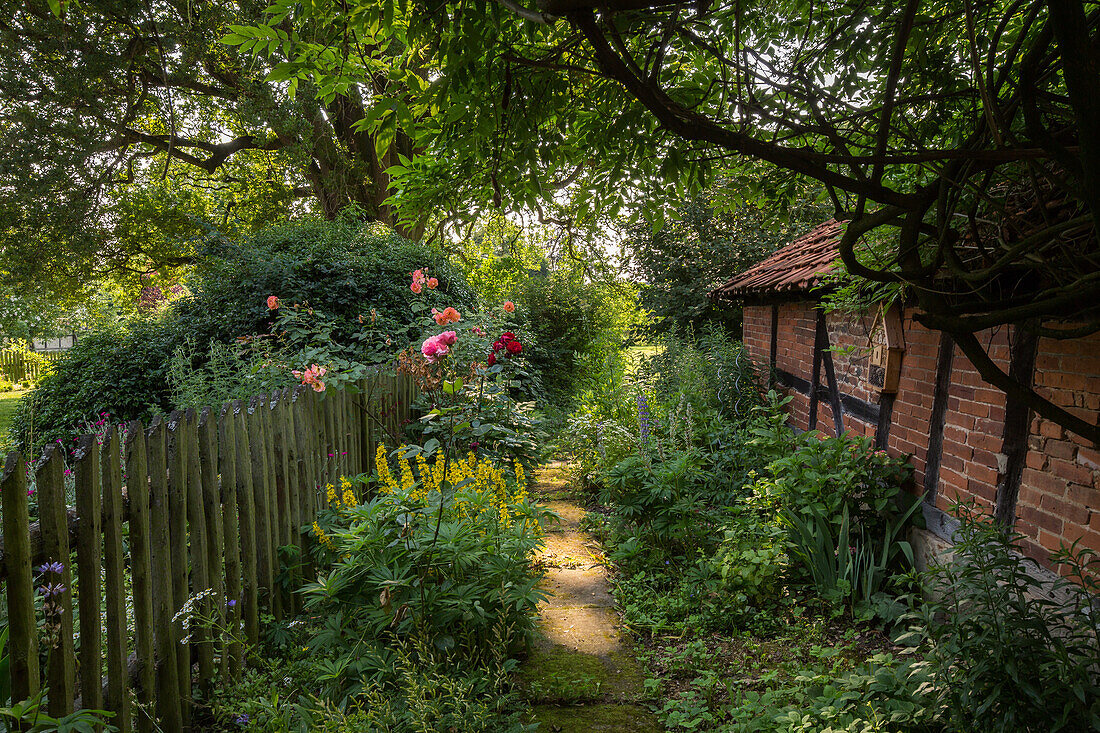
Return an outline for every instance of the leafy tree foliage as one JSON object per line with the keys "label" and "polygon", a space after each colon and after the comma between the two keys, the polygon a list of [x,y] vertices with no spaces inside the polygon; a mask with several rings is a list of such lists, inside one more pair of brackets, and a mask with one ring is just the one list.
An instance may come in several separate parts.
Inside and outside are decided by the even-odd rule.
{"label": "leafy tree foliage", "polygon": [[668,333],[702,333],[708,324],[715,324],[730,333],[740,334],[742,309],[734,304],[717,304],[707,295],[715,288],[794,239],[808,227],[818,223],[829,215],[812,201],[794,216],[746,205],[728,209],[715,208],[714,196],[702,195],[692,199],[656,231],[644,222],[633,226],[622,247],[630,275],[640,282],[639,304],[653,316],[643,331],[650,337]]}
{"label": "leafy tree foliage", "polygon": [[[416,159],[394,171],[405,201],[421,204],[449,190],[464,199],[533,204],[565,180],[571,186],[570,203],[579,211],[622,208],[636,183],[675,181],[698,190],[716,166],[746,156],[816,180],[826,188],[838,218],[852,220],[840,248],[850,273],[868,280],[905,283],[917,299],[925,325],[947,331],[986,380],[1018,397],[1040,414],[1086,436],[1100,440],[1100,428],[1048,401],[1001,370],[987,355],[975,333],[1001,324],[1020,324],[1054,338],[1071,338],[1099,330],[1100,103],[1100,7],[1096,0],[842,0],[826,3],[789,0],[687,4],[670,0],[540,0],[534,8],[517,0],[420,4],[406,0],[346,0],[300,4],[279,0],[268,25],[249,32],[259,34],[291,28],[263,49],[285,62],[284,73],[335,91],[381,65],[401,81],[402,97],[374,96],[366,127],[380,130],[391,109],[406,109],[419,143],[455,153]],[[889,230],[895,247],[883,261],[864,261],[857,245],[862,235],[876,229]],[[1071,317],[1084,326],[1058,325]]]}
{"label": "leafy tree foliage", "polygon": [[[390,135],[384,145],[354,127],[366,114],[360,87],[348,88],[321,103],[308,85],[295,97],[286,83],[264,81],[269,69],[218,41],[232,24],[258,21],[266,2],[139,2],[135,0],[85,0],[81,2],[33,1],[0,3],[0,161],[0,285],[16,290],[43,285],[55,293],[72,294],[106,272],[143,271],[191,262],[197,245],[214,230],[236,235],[302,211],[332,216],[352,202],[374,220],[393,222],[385,169],[411,150],[404,135]],[[386,80],[380,76],[371,94],[385,92]]]}

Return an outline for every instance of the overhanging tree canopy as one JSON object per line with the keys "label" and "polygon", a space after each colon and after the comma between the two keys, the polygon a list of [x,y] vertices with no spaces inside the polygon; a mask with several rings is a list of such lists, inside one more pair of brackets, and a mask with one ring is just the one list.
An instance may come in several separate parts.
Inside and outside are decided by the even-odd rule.
{"label": "overhanging tree canopy", "polygon": [[[841,246],[843,260],[852,274],[880,283],[904,285],[917,298],[926,325],[949,332],[986,380],[1026,401],[1036,412],[1096,441],[1099,428],[1040,397],[996,367],[973,334],[1008,322],[1059,339],[1100,331],[1100,271],[1096,238],[1100,201],[1100,6],[1095,0],[866,0],[691,3],[656,0],[544,0],[533,6],[514,0],[416,3],[409,0],[351,0],[302,6],[281,0],[265,33],[281,30],[280,43],[264,47],[283,58],[282,75],[316,81],[323,91],[359,82],[382,60],[405,94],[400,99],[376,95],[363,125],[377,131],[398,109],[432,157],[395,171],[406,203],[424,203],[452,185],[465,194],[532,202],[568,174],[576,203],[619,207],[630,184],[655,176],[698,184],[716,167],[748,156],[822,183],[839,217],[852,220]],[[891,242],[890,252],[871,257],[857,245],[870,231]],[[340,32],[321,39],[309,29],[320,26]]]}
{"label": "overhanging tree canopy", "polygon": [[[287,84],[264,81],[270,69],[219,42],[230,24],[259,21],[266,2],[87,0],[80,2],[0,2],[0,168],[0,271],[13,288],[45,284],[64,292],[66,279],[79,288],[87,280],[122,267],[152,268],[188,260],[194,244],[209,228],[248,230],[286,216],[295,205],[330,217],[353,203],[370,218],[395,225],[385,169],[412,152],[404,135],[392,135],[383,146],[352,128],[367,112],[356,88],[321,103],[310,90],[291,99]],[[384,77],[369,93],[385,93]],[[417,234],[415,222],[402,233]]]}

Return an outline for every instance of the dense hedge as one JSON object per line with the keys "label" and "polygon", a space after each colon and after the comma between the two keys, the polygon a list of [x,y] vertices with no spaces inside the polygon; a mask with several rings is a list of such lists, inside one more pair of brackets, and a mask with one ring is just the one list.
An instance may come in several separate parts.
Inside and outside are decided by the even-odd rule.
{"label": "dense hedge", "polygon": [[334,339],[347,339],[358,330],[359,318],[375,308],[385,331],[397,346],[410,340],[420,329],[409,306],[415,295],[408,289],[410,271],[426,267],[439,281],[439,295],[460,309],[471,307],[477,298],[461,273],[449,265],[441,252],[347,217],[336,221],[312,221],[274,226],[238,242],[221,241],[210,244],[188,284],[192,294],[158,312],[125,324],[102,327],[85,336],[21,404],[12,429],[14,439],[25,446],[33,431],[35,444],[71,437],[80,421],[106,411],[115,419],[135,419],[172,408],[167,375],[175,351],[187,343],[200,361],[213,343],[229,343],[240,337],[269,331],[272,316],[265,303],[268,295],[276,295],[285,303],[307,303],[326,312],[335,325]]}

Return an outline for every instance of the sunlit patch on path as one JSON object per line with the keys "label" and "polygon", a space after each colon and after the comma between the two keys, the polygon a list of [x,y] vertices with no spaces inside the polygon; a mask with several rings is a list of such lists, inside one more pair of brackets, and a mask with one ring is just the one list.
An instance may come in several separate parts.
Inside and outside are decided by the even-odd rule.
{"label": "sunlit patch on path", "polygon": [[563,465],[553,464],[539,472],[534,490],[541,502],[553,509],[562,518],[549,528],[546,545],[536,558],[547,573],[543,585],[550,597],[539,608],[540,637],[520,671],[520,682],[532,706],[534,719],[541,723],[540,730],[571,732],[637,731],[641,733],[663,731],[656,718],[637,702],[641,699],[643,671],[630,649],[629,641],[621,635],[599,544],[578,526],[586,511],[573,498]]}

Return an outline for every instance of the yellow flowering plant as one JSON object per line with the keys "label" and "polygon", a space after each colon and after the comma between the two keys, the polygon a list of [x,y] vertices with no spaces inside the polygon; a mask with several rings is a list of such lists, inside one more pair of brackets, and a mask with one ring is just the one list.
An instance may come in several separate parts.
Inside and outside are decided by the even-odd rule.
{"label": "yellow flowering plant", "polygon": [[[543,524],[552,512],[531,500],[526,472],[521,463],[508,463],[470,453],[448,459],[441,451],[430,457],[401,445],[391,456],[384,445],[377,450],[375,474],[342,479],[349,487],[331,487],[329,507],[313,527],[318,557],[331,563],[331,570],[303,590],[307,605],[316,613],[341,621],[314,641],[331,652],[333,645],[348,656],[348,684],[354,683],[354,659],[362,644],[390,643],[413,632],[430,640],[439,651],[479,659],[501,644],[515,651],[534,629],[534,608],[545,597],[531,563],[532,554],[543,542]],[[365,497],[349,505],[345,497],[361,494]]]}

